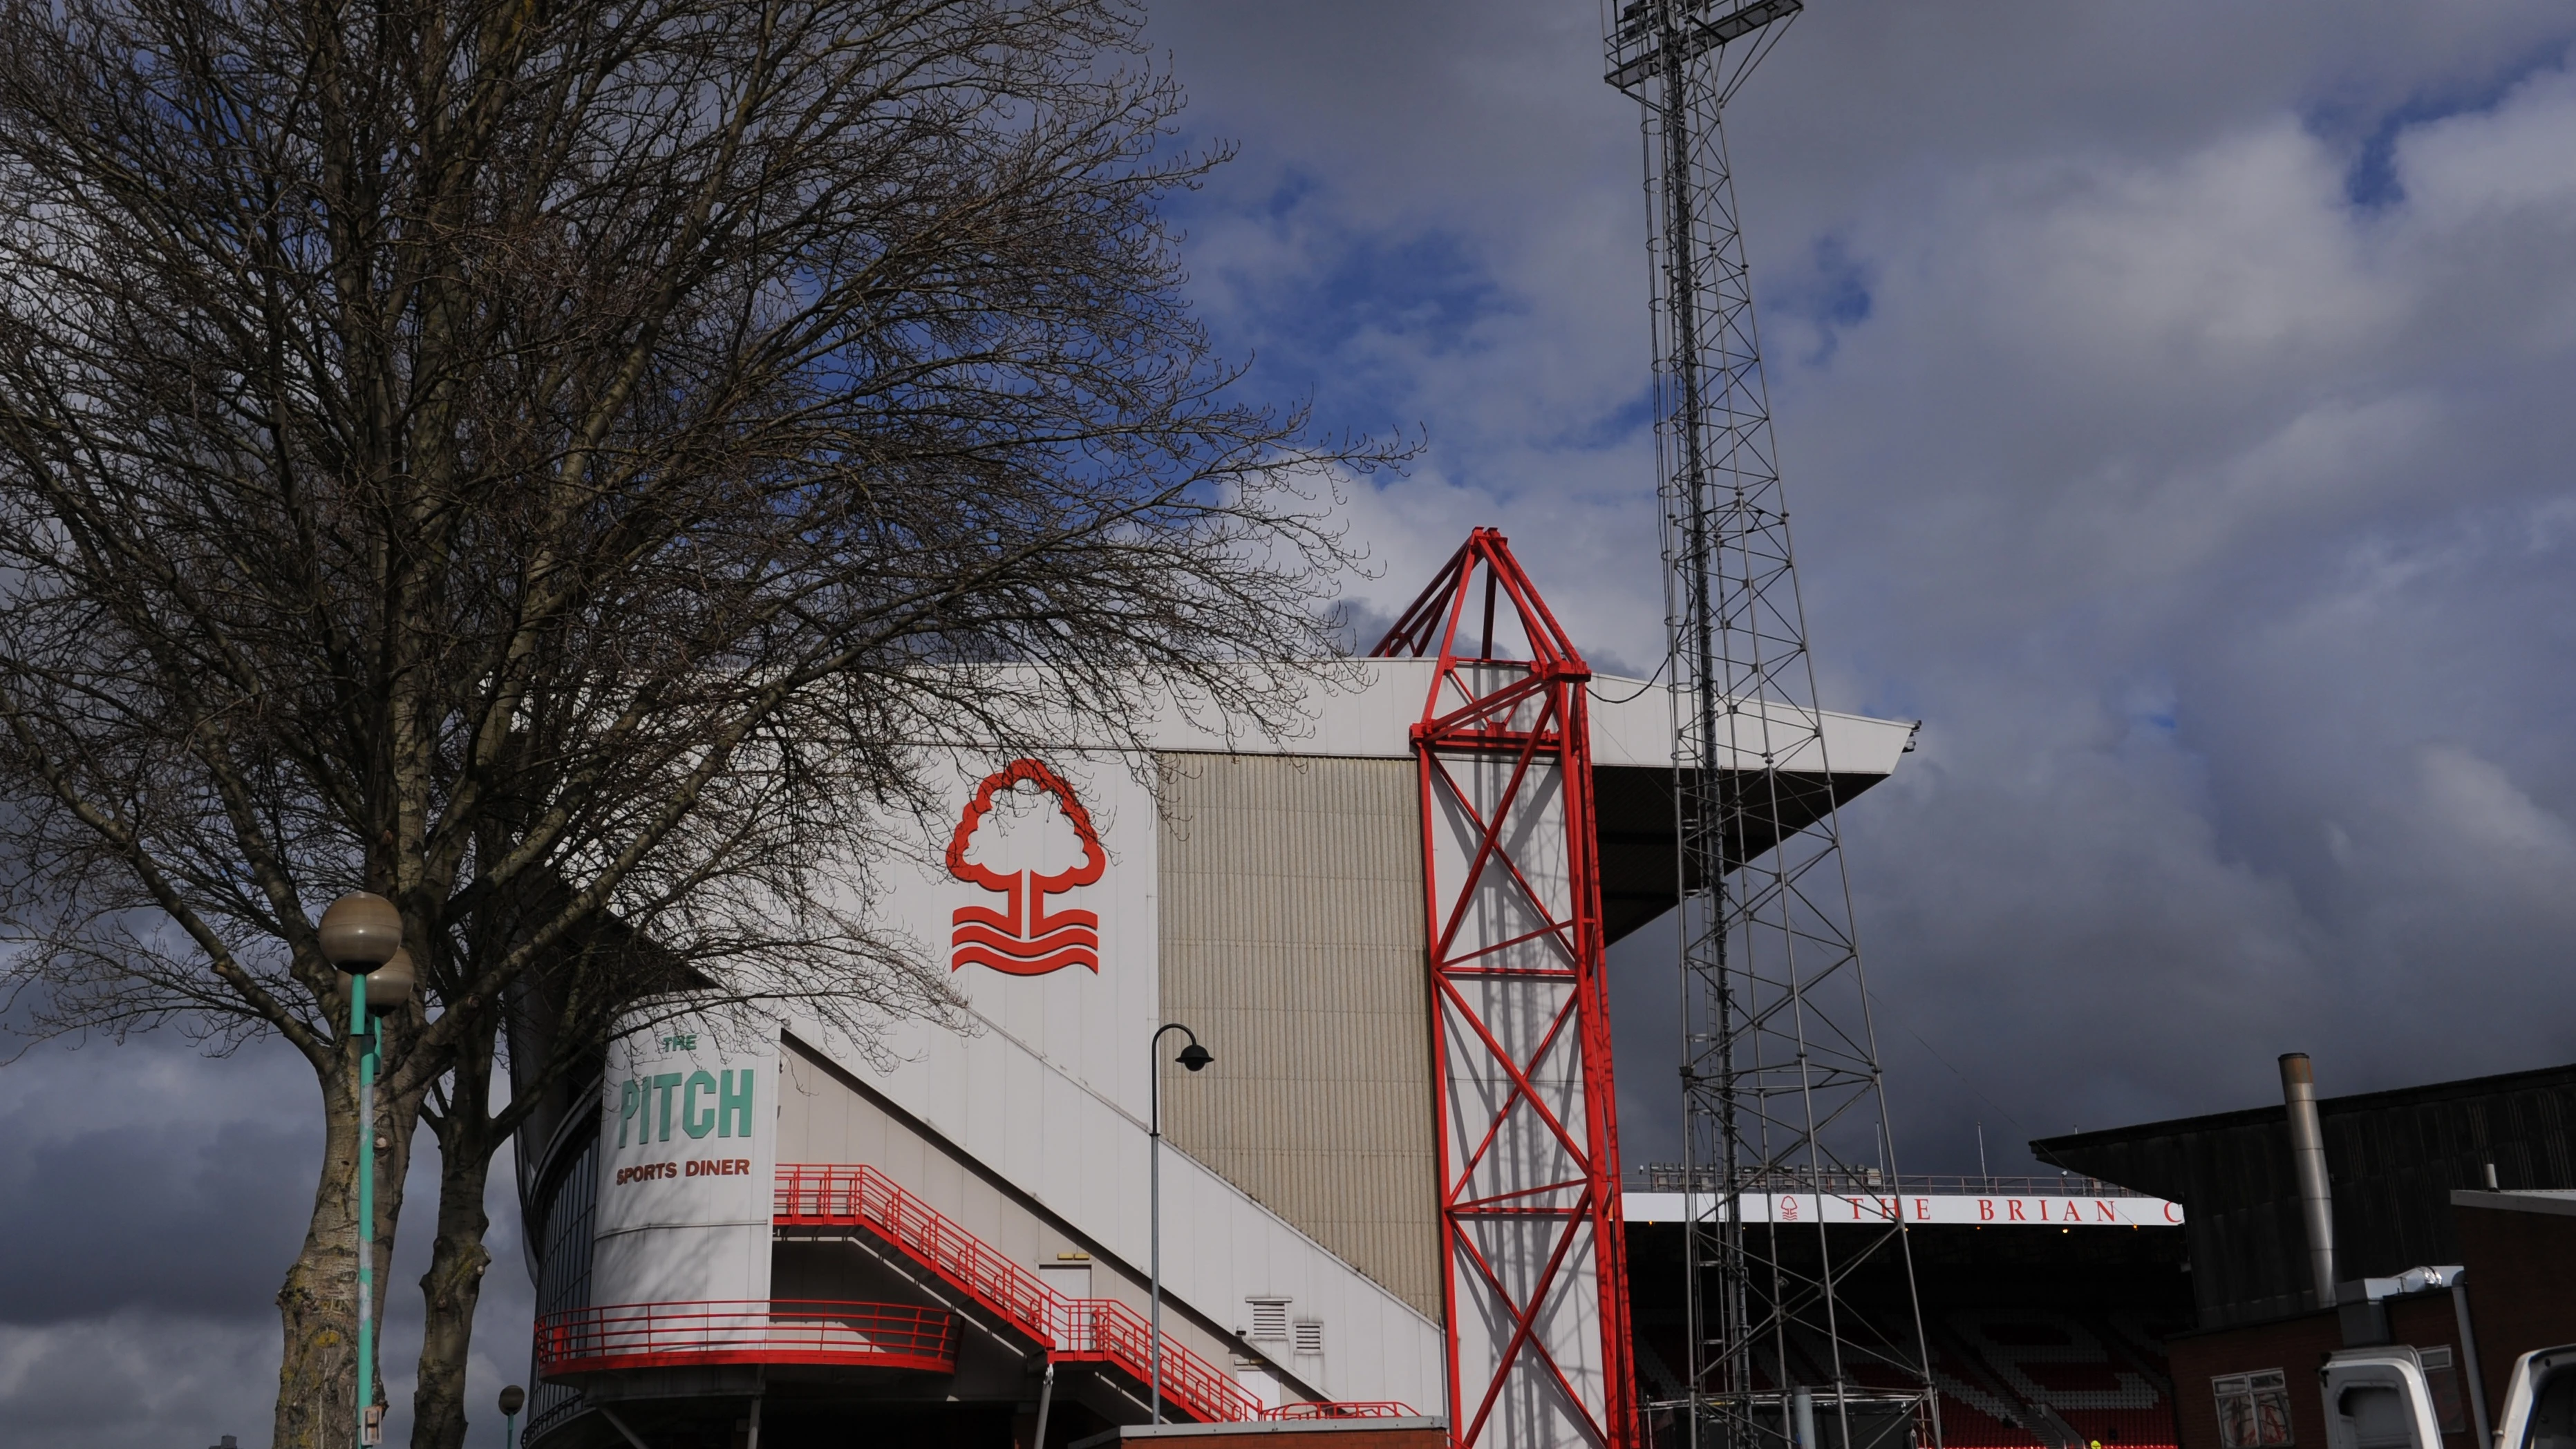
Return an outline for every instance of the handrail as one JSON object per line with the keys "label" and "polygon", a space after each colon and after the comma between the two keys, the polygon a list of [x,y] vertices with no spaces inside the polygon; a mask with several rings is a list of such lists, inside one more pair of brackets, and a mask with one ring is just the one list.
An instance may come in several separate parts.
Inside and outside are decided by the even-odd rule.
{"label": "handrail", "polygon": [[[869,1165],[780,1165],[774,1210],[780,1226],[865,1226],[1034,1339],[1057,1359],[1108,1361],[1143,1383],[1151,1378],[1150,1325],[1125,1304],[1106,1299],[1069,1300]],[[1163,1398],[1201,1422],[1258,1420],[1262,1404],[1210,1364],[1166,1338],[1163,1354]]]}
{"label": "handrail", "polygon": [[1416,1417],[1416,1411],[1409,1405],[1394,1401],[1347,1401],[1343,1402],[1299,1402],[1264,1411],[1261,1419],[1272,1422],[1352,1418],[1359,1419],[1406,1418]]}
{"label": "handrail", "polygon": [[[866,1164],[782,1164],[777,1170],[775,1224],[794,1227],[859,1226],[873,1232],[1038,1343],[1056,1360],[1107,1362],[1143,1384],[1151,1379],[1151,1329],[1134,1309],[1114,1299],[1067,1299],[1025,1269]],[[1201,1422],[1244,1422],[1272,1418],[1405,1416],[1413,1411],[1400,1404],[1297,1404],[1270,1411],[1226,1374],[1167,1336],[1163,1346],[1163,1399]]]}
{"label": "handrail", "polygon": [[[1873,1169],[1813,1171],[1802,1170],[1743,1173],[1738,1191],[1748,1195],[1821,1192],[1830,1195],[1902,1195],[2104,1197],[2150,1197],[2119,1184],[2078,1174],[2014,1176],[1990,1175],[1907,1175],[1889,1178]],[[1719,1189],[1720,1172],[1706,1165],[1687,1169],[1676,1163],[1645,1163],[1626,1176],[1623,1187],[1628,1192],[1680,1192],[1693,1185],[1704,1195],[1715,1195]]]}
{"label": "handrail", "polygon": [[619,1369],[721,1364],[814,1364],[891,1367],[947,1373],[955,1371],[959,1320],[946,1310],[918,1305],[828,1300],[731,1300],[590,1306],[546,1315],[536,1325],[535,1344],[539,1375],[549,1379]]}

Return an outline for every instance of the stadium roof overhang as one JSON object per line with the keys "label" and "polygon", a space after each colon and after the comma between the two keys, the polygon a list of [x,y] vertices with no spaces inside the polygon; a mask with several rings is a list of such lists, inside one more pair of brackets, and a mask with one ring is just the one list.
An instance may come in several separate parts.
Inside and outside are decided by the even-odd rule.
{"label": "stadium roof overhang", "polygon": [[[1617,942],[1674,907],[1683,888],[1675,822],[1676,778],[1671,768],[1595,765],[1597,832],[1600,848],[1604,928],[1608,941]],[[1778,808],[1754,815],[1745,839],[1747,857],[1757,857],[1784,836],[1815,822],[1831,806],[1837,808],[1887,777],[1886,771],[1842,770],[1780,776]],[[1762,776],[1731,775],[1720,790],[1731,794],[1740,780],[1760,780]]]}
{"label": "stadium roof overhang", "polygon": [[[1086,739],[1078,728],[1063,735],[1059,744],[1071,753],[1116,753],[1139,744],[1157,751],[1411,760],[1411,736],[1438,668],[1437,659],[1372,657],[1307,663],[1262,671],[1305,697],[1272,729],[1254,728],[1202,702],[1164,701],[1148,709],[1134,734]],[[1608,942],[1631,934],[1674,906],[1683,887],[1676,835],[1673,695],[1655,681],[1592,674],[1587,684],[1604,925]],[[1770,800],[1742,800],[1741,855],[1751,859],[1887,778],[1912,746],[1919,722],[1738,704],[1725,727],[1738,748],[1722,750],[1722,798],[1732,808],[1739,790],[1766,792]],[[1763,741],[1769,742],[1777,773],[1765,770]]]}
{"label": "stadium roof overhang", "polygon": [[[1614,943],[1674,907],[1684,886],[1677,843],[1672,701],[1668,691],[1641,681],[1598,676],[1591,682],[1595,794],[1606,937]],[[1721,772],[1720,795],[1728,809],[1742,808],[1741,857],[1751,859],[1887,778],[1912,745],[1919,722],[1885,720],[1827,711],[1810,718],[1775,706],[1772,715],[1734,729],[1738,738],[1763,734],[1791,742],[1776,774],[1765,773],[1759,757],[1742,750],[1734,767]],[[1743,863],[1731,850],[1728,866]],[[1757,791],[1770,799],[1746,798]]]}

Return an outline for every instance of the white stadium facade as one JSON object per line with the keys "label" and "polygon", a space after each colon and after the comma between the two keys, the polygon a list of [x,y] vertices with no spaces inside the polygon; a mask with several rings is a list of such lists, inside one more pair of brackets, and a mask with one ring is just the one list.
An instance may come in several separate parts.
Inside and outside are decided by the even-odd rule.
{"label": "white stadium facade", "polygon": [[[597,1080],[541,1113],[523,1138],[521,1189],[539,1312],[528,1442],[546,1448],[807,1442],[1027,1445],[1068,1443],[1153,1416],[1151,1130],[1160,1111],[1161,1414],[1178,1422],[1435,1424],[1449,1443],[1527,1446],[1639,1444],[1661,1365],[1640,1362],[1629,1309],[1628,1224],[1671,1220],[1680,1198],[1621,1192],[1602,951],[1676,900],[1670,704],[1647,682],[1592,677],[1496,534],[1479,530],[1374,658],[1337,665],[1312,688],[1303,729],[1257,742],[1174,718],[1135,752],[952,749],[951,812],[919,863],[876,864],[885,919],[938,953],[966,1007],[965,1029],[907,1023],[872,1051],[793,1011],[769,1030],[663,1012],[612,1045]],[[1757,1221],[1893,1211],[1911,1221],[2139,1226],[2171,1219],[2169,1204],[1925,1192],[1919,1200],[1806,1196],[1747,1202]],[[1897,768],[1911,724],[1829,713],[1774,722],[1810,808],[1849,798]],[[1214,1058],[1188,1070],[1173,1022]]]}

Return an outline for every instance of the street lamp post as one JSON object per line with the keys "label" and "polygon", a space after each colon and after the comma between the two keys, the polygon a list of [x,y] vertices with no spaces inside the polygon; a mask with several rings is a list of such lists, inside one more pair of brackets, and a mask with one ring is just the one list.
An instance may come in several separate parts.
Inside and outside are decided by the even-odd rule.
{"label": "street lamp post", "polygon": [[[397,907],[380,895],[355,891],[336,900],[325,911],[317,929],[324,956],[350,980],[350,1037],[358,1046],[356,1202],[356,1294],[355,1311],[357,1444],[376,1444],[380,1431],[380,1410],[372,1403],[375,1343],[372,1310],[373,1165],[375,1156],[373,1098],[379,1058],[375,1019],[407,1002],[415,979],[412,964],[402,945],[403,924]],[[379,989],[370,1002],[371,980]]]}
{"label": "street lamp post", "polygon": [[515,1417],[525,1403],[526,1395],[522,1386],[511,1384],[501,1390],[498,1397],[498,1406],[505,1416],[505,1437],[503,1449],[516,1449],[517,1439],[515,1425]]}
{"label": "street lamp post", "polygon": [[1161,1371],[1162,1367],[1162,1305],[1160,1260],[1159,1163],[1159,1083],[1160,1067],[1159,1044],[1165,1032],[1180,1031],[1188,1040],[1176,1059],[1192,1074],[1202,1070],[1214,1059],[1187,1026],[1171,1022],[1157,1029],[1148,1048],[1151,1062],[1149,1097],[1149,1170],[1151,1286],[1151,1331],[1150,1396],[1152,1423],[1162,1423]]}

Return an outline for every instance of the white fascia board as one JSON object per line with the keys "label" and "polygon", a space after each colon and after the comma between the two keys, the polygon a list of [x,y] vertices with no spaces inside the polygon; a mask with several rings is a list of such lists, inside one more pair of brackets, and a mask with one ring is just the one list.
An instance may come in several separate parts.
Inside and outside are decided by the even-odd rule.
{"label": "white fascia board", "polygon": [[[1290,688],[1299,698],[1279,728],[1267,731],[1233,720],[1204,701],[1165,696],[1148,705],[1135,742],[1157,751],[1397,759],[1412,758],[1410,732],[1429,704],[1438,662],[1427,659],[1355,659],[1273,666],[1264,675]],[[1766,745],[1784,770],[1883,775],[1892,773],[1920,724],[1834,711],[1806,711],[1776,703],[1739,705],[1729,717],[1721,747],[1734,755],[1735,768],[1760,769]],[[1592,750],[1597,766],[1671,768],[1675,702],[1670,689],[1655,682],[1597,675],[1589,683]],[[1128,741],[1070,733],[1058,747],[1089,753],[1118,754]]]}
{"label": "white fascia board", "polygon": [[[1039,706],[1012,711],[1028,743],[1080,756],[1119,757],[1133,750],[1361,758],[1410,758],[1410,727],[1419,720],[1436,665],[1431,660],[1336,660],[1236,665],[1251,694],[1270,697],[1276,714],[1269,727],[1230,713],[1201,694],[1154,689],[1133,700],[1133,714],[1116,726]],[[996,698],[1026,700],[1044,694],[1045,678],[1024,665],[944,666],[939,672],[946,689],[981,689]],[[951,740],[911,741],[930,748],[952,748]]]}
{"label": "white fascia board", "polygon": [[1421,720],[1437,661],[1413,659],[1333,660],[1297,668],[1308,671],[1298,682],[1303,696],[1291,724],[1273,733],[1229,727],[1211,707],[1165,700],[1144,729],[1148,748],[1177,752],[1266,754],[1350,758],[1411,758],[1410,728]]}
{"label": "white fascia board", "polygon": [[[1738,702],[1732,713],[1721,718],[1719,749],[1737,769],[1761,769],[1766,746],[1784,770],[1822,773],[1891,775],[1918,727],[1918,722],[1886,720],[1835,711],[1803,711],[1784,704]],[[1671,768],[1675,701],[1669,689],[1642,681],[1597,676],[1590,684],[1591,736],[1595,766]]]}
{"label": "white fascia board", "polygon": [[[1167,708],[1148,730],[1152,748],[1168,750],[1410,759],[1410,731],[1425,715],[1437,661],[1403,659],[1336,661],[1327,675],[1308,684],[1299,724],[1274,736],[1226,735],[1191,718],[1206,713]],[[1892,774],[1920,724],[1835,711],[1806,711],[1775,702],[1766,704],[1739,703],[1724,725],[1721,749],[1732,753],[1734,769],[1761,769],[1766,747],[1783,770],[1879,775]],[[1672,768],[1675,700],[1669,688],[1648,681],[1597,675],[1588,685],[1592,753],[1595,766]]]}

